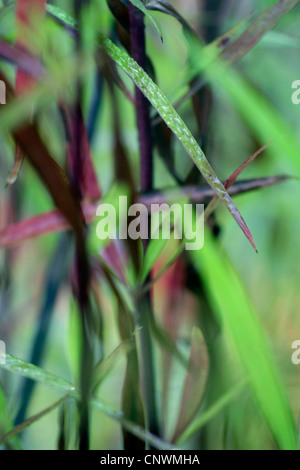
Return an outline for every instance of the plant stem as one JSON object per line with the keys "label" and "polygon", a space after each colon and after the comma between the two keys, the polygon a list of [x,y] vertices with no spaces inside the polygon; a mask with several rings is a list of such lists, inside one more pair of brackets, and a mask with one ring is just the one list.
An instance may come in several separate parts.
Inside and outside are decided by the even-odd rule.
{"label": "plant stem", "polygon": [[[135,93],[136,113],[141,163],[141,191],[147,191],[152,189],[153,172],[152,143],[151,123],[149,109],[149,102],[138,88],[136,86]],[[144,18],[140,11],[129,2],[130,29],[131,39],[131,56],[144,70],[146,67],[145,36],[144,23]]]}
{"label": "plant stem", "polygon": [[[58,294],[64,281],[67,276],[67,272],[69,263],[69,256],[70,240],[68,234],[63,233],[60,237],[45,277],[45,286],[42,304],[37,320],[37,327],[30,356],[30,363],[38,366],[42,363],[54,309]],[[36,383],[36,382],[26,379],[22,384],[20,396],[22,397],[20,407],[15,420],[15,424],[18,425],[24,421],[26,414]]]}
{"label": "plant stem", "polygon": [[[85,235],[82,240],[76,239],[76,247],[74,269],[75,295],[81,315],[82,333],[82,351],[80,371],[80,388],[81,398],[79,406],[79,450],[89,450],[89,425],[90,421],[89,410],[89,403],[93,371],[94,355],[92,339],[93,337],[93,330],[92,313],[90,299],[90,286],[91,274],[89,261],[85,243]],[[77,94],[75,108],[75,147],[73,156],[74,160],[73,183],[75,194],[81,199],[80,184],[82,178],[83,164],[81,125],[81,115],[82,85],[80,80],[77,85]],[[83,0],[75,0],[74,4],[76,19],[79,25],[78,39],[76,43],[76,48],[78,54],[82,46],[81,13],[84,2]]]}
{"label": "plant stem", "polygon": [[[157,414],[157,406],[155,392],[155,379],[152,342],[150,332],[150,325],[152,313],[151,300],[150,293],[148,292],[137,301],[137,307],[138,315],[137,322],[140,329],[141,365],[143,389],[145,404],[146,420],[148,428],[154,434],[159,435],[159,426]],[[136,86],[135,93],[135,100],[136,114],[140,154],[140,184],[142,192],[147,192],[152,190],[153,180],[152,136],[150,114],[150,103]],[[144,69],[146,68],[145,32],[144,23],[144,18],[140,11],[128,1],[130,24],[131,54],[133,59]],[[144,252],[147,247],[147,240],[144,240]]]}

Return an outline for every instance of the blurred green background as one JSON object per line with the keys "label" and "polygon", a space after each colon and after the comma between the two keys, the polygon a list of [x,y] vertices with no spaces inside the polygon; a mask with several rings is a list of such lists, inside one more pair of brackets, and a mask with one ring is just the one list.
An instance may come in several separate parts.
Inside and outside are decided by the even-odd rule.
{"label": "blurred green background", "polygon": [[[281,136],[269,135],[268,140],[276,139],[246,170],[242,177],[249,178],[287,174],[295,178],[275,186],[236,197],[235,201],[253,234],[258,250],[257,255],[226,210],[220,206],[217,211],[217,219],[221,228],[220,241],[240,276],[265,330],[269,344],[288,394],[294,416],[297,421],[299,409],[300,366],[292,365],[291,358],[293,341],[300,338],[300,246],[299,242],[300,222],[300,187],[299,182],[300,154],[298,169],[285,153],[279,153],[277,141]],[[300,78],[299,48],[300,44],[300,9],[296,8],[270,32],[235,66],[246,79],[269,100],[290,127],[296,138],[300,141],[300,106],[291,104],[292,82]],[[27,360],[36,329],[37,316],[42,301],[43,283],[47,262],[59,237],[55,234],[27,241],[12,250],[10,306],[7,312],[2,298],[0,337],[5,341],[8,353]],[[264,144],[250,129],[227,97],[216,89],[209,125],[210,146],[207,155],[221,180],[225,180],[239,164]],[[147,51],[156,67],[157,81],[162,90],[171,97],[178,93],[187,59],[187,48],[180,25],[172,18],[153,12],[163,32],[164,44],[160,42],[157,34],[147,20]],[[43,364],[44,368],[72,381],[72,360],[78,346],[72,336],[74,331],[70,325],[71,304],[69,286],[59,291]],[[52,208],[52,203],[34,172],[26,162],[14,187],[5,190],[6,177],[13,162],[12,148],[5,146],[0,153],[0,228],[4,225],[3,203],[12,193],[20,199],[19,220]],[[112,145],[113,141],[112,116],[109,95],[104,92],[92,153],[100,183],[105,194],[113,182]],[[247,393],[238,396],[226,410],[241,433],[240,442],[236,442],[236,447],[257,448],[268,445],[270,437],[259,417],[251,415],[253,404]],[[27,429],[21,440],[25,448],[56,449],[59,416],[56,410]],[[117,449],[121,447],[121,431],[119,425],[96,410],[92,410],[92,449]],[[108,355],[120,342],[116,322],[116,302],[104,281],[101,285],[101,300],[104,323],[104,349]],[[118,91],[122,115],[122,131],[134,171],[138,174],[138,152],[134,108]],[[98,391],[101,399],[119,409],[121,392],[124,377],[125,359],[120,357]],[[273,0],[231,0],[221,26],[224,32],[249,13],[262,10],[273,4]],[[27,415],[33,415],[58,398],[59,393],[37,384]],[[174,368],[169,397],[168,411],[170,418],[169,427],[177,407],[184,376],[184,369],[179,364]],[[195,30],[199,28],[200,16],[199,1],[171,1]],[[4,373],[9,413],[13,416],[18,408],[20,398],[18,394],[20,378],[12,374]],[[155,187],[160,188],[174,184],[159,156],[155,153]],[[180,174],[187,174],[192,164],[176,141],[176,164]],[[192,131],[196,131],[194,117],[188,102],[179,112]],[[221,444],[216,422],[207,438],[207,447],[219,448]],[[12,21],[12,12],[0,18],[0,37],[8,34]],[[47,136],[51,135],[51,113],[44,112],[41,116],[41,124]],[[104,1],[101,24],[108,32],[112,17]],[[186,309],[195,309],[193,294],[188,293],[183,304]],[[56,5],[69,10],[70,1],[56,1]],[[91,95],[90,86],[85,86],[86,109]],[[5,265],[6,255],[3,249],[0,253],[0,267]],[[230,365],[224,356],[224,362],[217,366],[224,371]],[[62,157],[58,144],[52,143],[58,159]],[[187,354],[183,340],[181,350]],[[186,329],[183,336],[191,333]]]}

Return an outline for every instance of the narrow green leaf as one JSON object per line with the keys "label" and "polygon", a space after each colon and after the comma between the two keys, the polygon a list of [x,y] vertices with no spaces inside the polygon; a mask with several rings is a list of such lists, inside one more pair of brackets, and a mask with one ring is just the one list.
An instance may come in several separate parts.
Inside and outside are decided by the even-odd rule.
{"label": "narrow green leaf", "polygon": [[182,241],[171,255],[166,261],[165,263],[157,274],[141,289],[141,293],[146,292],[152,287],[155,283],[167,270],[175,261],[182,253],[185,249],[185,243],[186,242]]}
{"label": "narrow green leaf", "polygon": [[75,386],[68,381],[27,362],[24,361],[7,353],[6,354],[5,358],[6,360],[5,364],[0,363],[0,367],[5,370],[16,373],[20,375],[41,383],[45,385],[71,395],[72,396],[76,395],[75,390]]}
{"label": "narrow green leaf", "polygon": [[129,340],[121,342],[107,357],[106,357],[98,363],[95,367],[93,379],[93,389],[97,388],[101,384],[116,365],[121,356],[125,353],[125,354],[132,350],[134,346],[133,342]]}
{"label": "narrow green leaf", "polygon": [[141,279],[141,284],[145,283],[144,282],[147,278],[156,261],[157,261],[162,251],[166,244],[167,240],[160,237],[157,239],[151,239],[147,248],[142,268]]}
{"label": "narrow green leaf", "polygon": [[190,439],[195,434],[206,424],[212,419],[225,407],[233,400],[235,399],[245,385],[245,381],[242,381],[226,393],[209,408],[205,411],[188,426],[176,441],[176,445],[181,445]]}
{"label": "narrow green leaf", "polygon": [[[8,430],[12,428],[13,424],[8,412],[8,408],[6,398],[0,383],[0,436],[8,432]],[[10,438],[10,442],[6,442],[6,448],[12,450],[22,450],[22,446],[17,436],[12,436],[12,438]]]}
{"label": "narrow green leaf", "polygon": [[60,8],[55,6],[56,5],[47,4],[46,9],[47,13],[51,15],[54,19],[58,19],[61,23],[65,24],[72,28],[76,29],[77,27],[77,23],[75,19],[70,15]]}
{"label": "narrow green leaf", "polygon": [[149,0],[146,6],[147,10],[155,10],[164,13],[173,17],[183,26],[186,31],[192,32],[192,30],[190,26],[187,22],[177,11],[170,3],[164,0]]}
{"label": "narrow green leaf", "polygon": [[[207,160],[205,155],[183,120],[177,113],[161,90],[151,79],[146,73],[127,53],[123,51],[107,38],[99,33],[99,43],[107,54],[120,66],[147,98],[182,144],[208,183],[214,190],[220,199],[236,221],[254,248],[256,248],[252,235],[241,215],[237,208]],[[70,26],[74,28],[74,20],[66,14],[60,14],[58,19]],[[51,14],[57,15],[57,10]]]}
{"label": "narrow green leaf", "polygon": [[272,356],[263,330],[256,313],[233,266],[226,255],[207,230],[205,237],[205,247],[199,252],[190,252],[196,268],[203,281],[207,293],[224,333],[243,368],[254,396],[280,449],[296,449],[296,439],[295,426],[288,400]]}
{"label": "narrow green leaf", "polygon": [[221,54],[225,54],[230,45],[239,32],[247,22],[249,19],[249,15],[243,19],[216,39],[203,47],[199,41],[197,41],[193,38],[189,38],[189,46],[191,50],[190,55],[190,62],[189,69],[186,75],[185,80],[183,84],[195,79],[199,73],[199,49],[203,50],[204,54],[206,54],[210,62],[213,58],[217,58]]}
{"label": "narrow green leaf", "polygon": [[0,445],[5,443],[16,436],[27,428],[59,406],[67,397],[67,395],[65,395],[58,400],[54,403],[42,411],[35,415],[27,419],[23,422],[16,426],[10,431],[8,432],[4,435],[0,437]]}
{"label": "narrow green leaf", "polygon": [[207,160],[205,155],[181,117],[177,113],[160,89],[137,63],[107,38],[100,34],[100,43],[105,51],[127,74],[135,83],[136,85],[148,99],[183,145],[195,164],[198,168],[210,186],[214,189],[216,193],[238,224],[254,248],[256,249],[253,238],[246,224],[237,208]]}
{"label": "narrow green leaf", "polygon": [[202,332],[199,327],[194,327],[192,333],[190,353],[189,366],[186,372],[185,385],[182,393],[181,404],[177,422],[172,442],[177,440],[177,437],[181,435],[185,429],[187,429],[200,407],[204,395],[209,369],[209,359],[207,349]]}
{"label": "narrow green leaf", "polygon": [[153,447],[159,450],[180,450],[180,448],[163,440],[144,429],[140,426],[133,423],[127,420],[122,417],[122,413],[119,413],[114,410],[106,405],[98,399],[92,398],[90,401],[91,404],[109,416],[113,419],[119,421],[125,429],[126,429],[134,435],[143,440]]}
{"label": "narrow green leaf", "polygon": [[142,12],[151,22],[154,26],[156,30],[160,36],[162,43],[163,41],[163,36],[160,28],[157,22],[156,21],[146,8],[144,4],[143,4],[141,0],[129,0],[132,4]]}
{"label": "narrow green leaf", "polygon": [[69,321],[67,335],[67,357],[72,379],[76,382],[79,378],[80,368],[82,353],[82,330],[81,332],[82,325],[79,310],[78,312],[78,307],[73,297],[70,302],[69,315]]}
{"label": "narrow green leaf", "polygon": [[[185,79],[185,83],[189,83],[191,76],[200,75],[200,77],[194,82],[193,87],[180,98],[174,105],[176,109],[184,102],[195,94],[205,85],[206,81],[202,76],[205,67],[218,56],[228,65],[232,65],[246,55],[261,39],[264,35],[277,25],[281,18],[294,8],[298,4],[300,0],[281,0],[276,3],[255,17],[243,33],[235,40],[230,44],[225,47],[218,50],[218,44],[221,44],[224,39],[224,35],[202,49],[200,44],[194,43],[194,56],[199,55],[198,60],[193,61],[193,66],[190,72],[188,72]],[[242,24],[238,23],[237,29]],[[205,57],[205,61],[203,63],[203,57]],[[231,31],[234,33],[234,27]],[[198,48],[198,55],[196,49],[196,48]]]}
{"label": "narrow green leaf", "polygon": [[[228,190],[230,187],[236,180],[241,173],[246,169],[248,165],[268,147],[271,143],[271,141],[263,146],[254,153],[243,162],[230,176],[224,183],[224,187]],[[218,204],[218,198],[215,196],[210,202],[206,208],[205,211],[205,218],[206,220],[213,211],[214,211]]]}
{"label": "narrow green leaf", "polygon": [[227,48],[222,55],[222,58],[231,63],[234,63],[244,56],[250,50],[254,47],[265,34],[276,26],[280,19],[293,9],[298,4],[300,0],[280,0],[254,18],[247,29]]}
{"label": "narrow green leaf", "polygon": [[[46,386],[62,391],[77,400],[79,400],[80,396],[74,385],[64,379],[13,356],[6,354],[6,363],[4,364],[0,363],[0,368],[8,371],[13,372],[38,382]],[[112,419],[118,422],[126,429],[134,435],[147,442],[152,446],[159,450],[179,450],[179,448],[163,440],[144,429],[140,426],[125,419],[122,412],[117,411],[97,398],[94,397],[90,399],[90,403]]]}
{"label": "narrow green leaf", "polygon": [[262,94],[245,80],[243,76],[235,69],[229,68],[221,60],[215,62],[210,71],[208,77],[215,85],[221,93],[227,95],[241,116],[253,131],[260,141],[265,142],[271,139],[276,139],[276,145],[273,146],[272,154],[280,159],[284,158],[289,161],[298,172],[300,171],[300,163],[299,156],[300,146],[294,131],[287,121],[283,117],[270,101]]}

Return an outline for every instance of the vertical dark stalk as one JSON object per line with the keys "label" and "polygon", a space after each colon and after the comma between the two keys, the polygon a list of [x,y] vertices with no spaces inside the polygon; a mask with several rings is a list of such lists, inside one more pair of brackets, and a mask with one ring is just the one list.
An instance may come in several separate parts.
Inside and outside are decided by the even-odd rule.
{"label": "vertical dark stalk", "polygon": [[[79,450],[88,450],[89,446],[89,399],[93,369],[93,344],[92,340],[93,336],[92,318],[92,314],[89,296],[90,284],[90,266],[85,244],[85,238],[83,234],[82,238],[77,237],[74,270],[74,290],[81,316],[82,326],[82,352],[80,372],[80,384],[81,400],[79,406]],[[81,109],[82,85],[78,81],[77,88],[77,94],[75,108],[75,146],[73,158],[74,158],[73,187],[79,198],[81,197],[80,190],[80,183],[82,178],[83,160],[81,128]],[[81,31],[81,11],[84,4],[84,0],[75,0],[75,14],[79,27],[78,39],[76,43],[77,53],[81,53],[82,40]]]}
{"label": "vertical dark stalk", "polygon": [[[187,268],[188,283],[191,287],[198,299],[201,316],[200,321],[201,329],[204,335],[205,341],[208,346],[210,369],[206,386],[207,406],[216,401],[224,391],[224,369],[221,365],[220,357],[221,351],[218,339],[219,327],[211,304],[208,298],[201,279],[195,275],[194,267],[190,263]],[[199,19],[206,18],[206,24],[199,26],[202,37],[206,43],[210,43],[216,39],[220,33],[220,27],[224,21],[225,12],[231,2],[228,0],[204,0],[202,15]],[[212,110],[213,93],[209,83],[192,98],[194,111],[199,126],[202,148],[206,151],[207,145],[211,146],[214,140],[214,134],[208,132],[209,128],[208,125]],[[198,436],[199,449],[209,448],[211,431],[216,426],[221,426],[220,419],[218,416],[217,418],[203,427]],[[220,230],[215,218],[215,214],[212,214],[209,220],[214,236],[217,237]],[[200,124],[197,114],[203,115]]]}
{"label": "vertical dark stalk", "polygon": [[101,107],[102,103],[103,83],[103,77],[98,70],[95,75],[95,83],[93,93],[93,98],[92,98],[88,116],[87,121],[87,130],[89,142],[91,143],[94,137],[95,133],[97,120]]}
{"label": "vertical dark stalk", "polygon": [[[157,414],[157,407],[155,393],[155,378],[153,358],[152,344],[150,332],[150,323],[152,314],[150,292],[137,299],[137,307],[138,315],[137,322],[140,327],[141,363],[142,378],[146,417],[148,429],[155,434],[159,434],[159,426]],[[138,132],[140,156],[141,178],[140,182],[141,186],[141,192],[151,191],[153,183],[152,136],[150,114],[150,106],[148,101],[137,87],[135,90],[135,98],[136,116]],[[128,1],[130,25],[131,53],[133,59],[145,70],[147,61],[145,46],[145,34],[144,15]],[[144,251],[147,247],[147,240],[144,240]]]}
{"label": "vertical dark stalk", "polygon": [[[37,319],[37,326],[29,362],[38,366],[42,363],[49,331],[54,309],[58,294],[65,279],[69,265],[70,241],[68,234],[63,233],[60,237],[56,248],[48,268],[45,279],[45,286],[42,304],[39,315]],[[15,420],[16,426],[25,420],[26,414],[36,383],[29,379],[25,379],[22,384],[20,393],[21,399],[20,407]]]}
{"label": "vertical dark stalk", "polygon": [[92,342],[93,333],[90,302],[89,297],[90,273],[90,267],[84,243],[76,241],[76,250],[74,272],[75,294],[78,304],[81,316],[82,328],[82,353],[80,369],[80,386],[81,400],[79,406],[79,414],[80,418],[79,427],[79,450],[89,450],[89,402],[93,369],[94,358]]}
{"label": "vertical dark stalk", "polygon": [[[136,86],[135,93],[136,112],[138,132],[140,152],[141,176],[141,191],[148,191],[152,189],[153,174],[152,143],[151,123],[149,109],[149,103],[140,90]],[[140,11],[129,2],[130,29],[131,45],[131,54],[133,59],[144,69],[146,68],[145,35],[144,22],[144,18]]]}

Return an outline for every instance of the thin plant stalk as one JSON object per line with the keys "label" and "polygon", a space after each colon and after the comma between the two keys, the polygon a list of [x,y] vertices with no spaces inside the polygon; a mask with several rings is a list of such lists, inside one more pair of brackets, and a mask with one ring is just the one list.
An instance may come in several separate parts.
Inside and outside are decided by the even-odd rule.
{"label": "thin plant stalk", "polygon": [[[150,332],[150,320],[149,316],[153,316],[151,305],[151,300],[150,293],[146,292],[144,296],[140,297],[137,301],[137,322],[140,329],[141,363],[141,371],[145,404],[146,420],[150,432],[159,435],[159,426],[157,414],[157,407],[155,389],[155,376],[153,358],[153,350]],[[136,86],[135,93],[135,102],[140,154],[140,169],[141,179],[140,184],[142,192],[147,192],[152,190],[153,182],[153,171],[152,138],[150,112],[150,104],[140,90]],[[131,54],[133,58],[144,70],[146,66],[145,35],[144,18],[140,11],[129,2],[130,33],[131,41]],[[147,247],[147,240],[145,240],[144,247],[144,252]]]}
{"label": "thin plant stalk", "polygon": [[[94,355],[93,351],[92,336],[93,329],[92,324],[92,313],[89,295],[91,274],[89,261],[85,244],[84,235],[81,240],[76,240],[76,246],[74,270],[74,277],[75,285],[74,294],[77,299],[78,305],[80,311],[82,327],[82,352],[80,370],[80,384],[81,398],[79,406],[79,450],[89,450],[89,403],[92,380]],[[74,152],[75,163],[74,167],[73,182],[74,189],[78,197],[81,198],[80,189],[80,184],[83,168],[82,160],[84,157],[82,154],[80,116],[82,92],[82,85],[78,81],[77,88],[77,94],[75,107],[76,131],[76,148]],[[84,4],[83,0],[75,0],[75,11],[78,24],[81,25],[81,12]],[[79,53],[82,45],[81,36],[81,28],[79,27],[78,39],[76,43],[77,54]]]}

